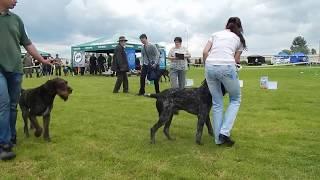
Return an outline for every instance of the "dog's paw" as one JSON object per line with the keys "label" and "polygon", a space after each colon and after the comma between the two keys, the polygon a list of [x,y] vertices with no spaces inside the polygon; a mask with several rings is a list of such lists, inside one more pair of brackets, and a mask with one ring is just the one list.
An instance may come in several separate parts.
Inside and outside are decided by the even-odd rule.
{"label": "dog's paw", "polygon": [[200,141],[196,141],[196,145],[197,144],[201,146],[205,145]]}
{"label": "dog's paw", "polygon": [[34,134],[36,137],[40,137],[42,134],[42,129],[39,129],[35,131]]}
{"label": "dog's paw", "polygon": [[51,138],[49,137],[44,137],[44,140],[47,142],[51,142]]}
{"label": "dog's paw", "polygon": [[29,133],[29,131],[28,130],[24,130],[24,133],[27,138],[30,136]]}

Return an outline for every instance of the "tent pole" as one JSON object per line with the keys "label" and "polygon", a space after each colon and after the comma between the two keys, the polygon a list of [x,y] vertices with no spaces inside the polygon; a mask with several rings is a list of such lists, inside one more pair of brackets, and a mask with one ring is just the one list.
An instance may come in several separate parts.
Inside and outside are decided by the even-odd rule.
{"label": "tent pole", "polygon": [[319,60],[318,60],[320,63],[320,39],[319,42],[319,51],[318,49]]}

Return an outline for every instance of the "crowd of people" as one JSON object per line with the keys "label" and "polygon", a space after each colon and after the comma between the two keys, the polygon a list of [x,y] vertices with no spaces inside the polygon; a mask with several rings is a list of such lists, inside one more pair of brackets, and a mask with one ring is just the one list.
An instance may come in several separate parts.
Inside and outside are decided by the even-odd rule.
{"label": "crowd of people", "polygon": [[[160,52],[156,45],[150,43],[146,34],[141,34],[139,38],[143,45],[141,51],[141,66],[140,61],[136,63],[136,67],[141,67],[140,74],[140,88],[137,94],[140,96],[145,94],[145,86],[147,77],[151,71],[155,71],[156,77],[152,79],[155,89],[155,94],[160,92],[159,82],[160,76]],[[169,75],[172,88],[178,88],[182,89],[185,88],[185,72],[188,67],[188,59],[192,56],[188,51],[182,44],[182,38],[177,36],[174,40],[175,46],[170,51],[168,57],[170,61],[170,73]],[[111,70],[116,72],[117,78],[113,92],[114,93],[118,93],[122,83],[123,85],[123,92],[128,93],[129,84],[127,76],[127,72],[129,71],[127,56],[125,52],[125,48],[127,40],[124,36],[120,36],[118,41],[119,43],[117,47],[115,48],[112,66]]]}
{"label": "crowd of people", "polygon": [[33,73],[36,73],[36,77],[47,76],[51,76],[53,75],[58,76],[62,76],[62,71],[66,77],[71,71],[72,73],[72,69],[68,61],[64,63],[57,53],[55,58],[50,57],[52,56],[46,57],[43,58],[51,62],[51,64],[45,64],[41,63],[36,59],[35,59],[28,53],[27,52],[22,61],[23,65],[23,72],[26,78],[31,78],[33,77]]}
{"label": "crowd of people", "polygon": [[[55,70],[55,75],[61,76],[61,69],[66,69],[67,63],[64,65],[57,54],[55,59],[51,58],[43,58],[32,43],[25,31],[23,22],[18,15],[14,14],[9,10],[14,8],[16,4],[17,0],[0,0],[0,73],[0,160],[7,160],[15,158],[15,154],[12,149],[17,141],[16,131],[17,105],[21,91],[21,87],[23,76],[23,70],[27,77],[32,77],[31,66],[42,67],[42,75],[53,75],[52,66]],[[212,34],[205,47],[203,53],[203,61],[205,61],[205,77],[211,94],[212,94],[215,141],[217,145],[227,144],[232,146],[234,142],[231,138],[231,131],[238,112],[241,100],[241,94],[238,75],[235,64],[240,62],[240,56],[243,50],[246,49],[246,44],[240,19],[236,17],[230,17],[224,30]],[[127,40],[124,36],[120,36],[118,44],[114,51],[113,61],[108,54],[108,59],[99,54],[98,58],[93,55],[89,58],[90,74],[94,74],[101,73],[106,69],[102,67],[106,63],[108,68],[115,72],[117,77],[113,93],[118,93],[122,84],[124,93],[129,93],[129,85],[127,73],[129,70],[127,55],[125,52],[125,48]],[[169,69],[172,88],[184,89],[185,85],[185,72],[187,68],[187,59],[191,56],[187,49],[182,46],[182,38],[177,36],[174,40],[175,45],[170,51],[168,57],[171,65]],[[155,45],[149,43],[146,34],[141,34],[140,39],[143,45],[142,52],[142,64],[140,82],[140,89],[137,95],[143,95],[145,92],[145,78],[151,76],[152,72],[157,72],[159,68],[159,52]],[[230,99],[228,107],[224,113],[223,95],[221,89],[222,84],[228,93]],[[20,45],[24,47],[28,53],[21,64],[21,52]],[[159,93],[159,85],[157,77],[153,78],[155,87],[155,92]]]}

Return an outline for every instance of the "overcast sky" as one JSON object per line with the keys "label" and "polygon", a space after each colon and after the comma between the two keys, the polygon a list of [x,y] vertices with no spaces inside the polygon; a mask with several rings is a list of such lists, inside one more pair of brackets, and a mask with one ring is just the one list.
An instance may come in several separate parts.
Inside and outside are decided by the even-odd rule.
{"label": "overcast sky", "polygon": [[301,35],[306,39],[310,48],[319,49],[320,33],[319,14],[320,1],[315,0],[213,0],[20,0],[14,10],[23,19],[29,36],[39,49],[49,52],[53,54],[58,53],[65,57],[70,59],[70,49],[71,45],[81,44],[102,37],[113,37],[116,33],[138,38],[141,33],[146,33],[151,42],[160,42],[168,48],[174,46],[172,42],[175,36],[181,36],[183,40],[183,45],[188,47],[193,56],[200,56],[210,34],[224,29],[227,19],[231,16],[237,16],[241,18],[248,47],[246,54],[254,54],[273,55],[290,46],[294,37]]}

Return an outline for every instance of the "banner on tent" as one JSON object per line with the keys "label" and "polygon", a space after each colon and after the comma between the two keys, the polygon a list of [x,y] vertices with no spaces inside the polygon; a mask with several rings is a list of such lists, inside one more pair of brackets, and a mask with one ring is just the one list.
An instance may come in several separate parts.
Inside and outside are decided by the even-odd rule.
{"label": "banner on tent", "polygon": [[160,50],[160,64],[159,62],[160,69],[166,69],[166,53],[164,49],[160,49],[159,52]]}
{"label": "banner on tent", "polygon": [[135,68],[135,57],[136,59],[135,53],[135,49],[126,49],[125,51],[127,55],[128,62],[129,68],[130,70],[134,70]]}
{"label": "banner on tent", "polygon": [[73,67],[85,67],[85,53],[81,51],[75,51],[73,55]]}

